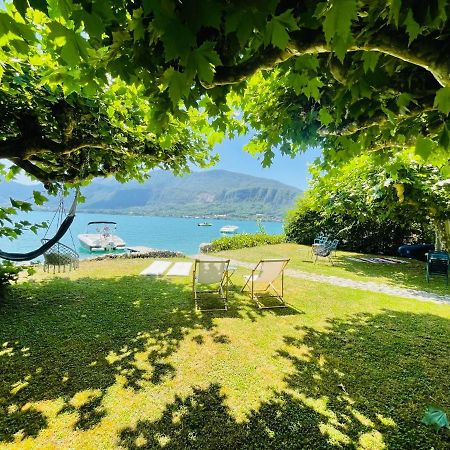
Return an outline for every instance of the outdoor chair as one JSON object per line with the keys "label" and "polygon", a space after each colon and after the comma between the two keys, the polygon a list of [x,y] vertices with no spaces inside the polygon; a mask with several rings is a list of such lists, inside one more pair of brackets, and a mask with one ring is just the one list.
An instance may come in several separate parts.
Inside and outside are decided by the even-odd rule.
{"label": "outdoor chair", "polygon": [[[228,292],[228,272],[229,260],[200,260],[196,259],[194,264],[193,277],[193,294],[196,310],[206,311],[223,310],[227,310]],[[205,309],[199,307],[200,297],[204,294],[217,294],[219,299],[223,301],[224,306],[221,308],[211,308]],[[214,289],[199,289],[199,285],[211,287],[216,286]]]}
{"label": "outdoor chair", "polygon": [[447,286],[448,286],[448,280],[449,262],[450,258],[448,253],[443,251],[433,251],[427,253],[426,277],[428,284],[431,276],[441,276],[445,277]]}
{"label": "outdoor chair", "polygon": [[329,239],[328,235],[322,232],[320,232],[314,239],[313,243],[310,250],[310,256],[312,257],[314,254],[314,248],[324,245]]}
{"label": "outdoor chair", "polygon": [[331,241],[327,241],[323,244],[313,245],[312,247],[312,251],[314,258],[314,263],[317,262],[318,257],[327,257],[333,266],[333,262],[332,258],[333,256],[333,251],[335,257],[337,248],[340,240],[335,239]]}
{"label": "outdoor chair", "polygon": [[321,244],[321,245],[326,243],[329,239],[328,235],[322,232],[321,231],[316,237],[314,240],[314,244]]}
{"label": "outdoor chair", "polygon": [[[247,289],[252,299],[256,302],[258,308],[263,309],[279,307],[287,307],[287,306],[284,300],[284,270],[290,259],[263,259],[257,264],[250,275],[244,277],[245,283],[241,291],[243,293]],[[261,303],[258,297],[258,294],[265,293],[269,297],[276,298],[279,302],[279,304],[271,306],[266,306]],[[277,279],[279,282],[279,286],[275,286]]]}

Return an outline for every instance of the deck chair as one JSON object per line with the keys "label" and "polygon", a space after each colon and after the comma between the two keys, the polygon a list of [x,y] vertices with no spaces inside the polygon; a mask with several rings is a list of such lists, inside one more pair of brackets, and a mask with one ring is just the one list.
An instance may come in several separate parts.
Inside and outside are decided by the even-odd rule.
{"label": "deck chair", "polygon": [[[228,290],[228,268],[230,260],[200,260],[196,259],[194,264],[193,277],[193,294],[196,310],[206,311],[223,310],[227,310]],[[224,306],[223,308],[213,308],[205,309],[199,307],[200,294],[209,294],[213,293],[219,295],[219,299],[223,300]],[[198,285],[211,286],[216,285],[216,289],[202,290],[198,289]]]}
{"label": "deck chair", "polygon": [[[242,292],[248,290],[252,298],[260,309],[264,309],[280,307],[287,307],[283,297],[284,293],[284,270],[290,259],[262,259],[255,267],[252,271],[251,275],[245,277],[245,283],[241,291]],[[271,306],[266,306],[261,303],[257,294],[262,292],[267,293],[267,296],[275,298],[281,303],[279,304]],[[275,283],[278,279],[280,282],[279,288],[275,287]]]}

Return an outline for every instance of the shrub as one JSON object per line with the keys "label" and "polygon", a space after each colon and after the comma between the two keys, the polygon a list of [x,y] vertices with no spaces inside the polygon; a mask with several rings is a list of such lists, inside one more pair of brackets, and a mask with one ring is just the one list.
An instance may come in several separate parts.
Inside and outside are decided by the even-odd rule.
{"label": "shrub", "polygon": [[227,236],[214,240],[211,244],[211,251],[231,250],[258,246],[260,245],[277,244],[285,242],[285,236],[281,234],[279,235],[273,235],[262,233],[249,234],[245,233],[232,236]]}
{"label": "shrub", "polygon": [[5,287],[17,281],[21,272],[26,270],[28,275],[32,275],[35,271],[33,267],[29,266],[24,266],[16,265],[9,261],[0,262],[0,291],[4,291]]}

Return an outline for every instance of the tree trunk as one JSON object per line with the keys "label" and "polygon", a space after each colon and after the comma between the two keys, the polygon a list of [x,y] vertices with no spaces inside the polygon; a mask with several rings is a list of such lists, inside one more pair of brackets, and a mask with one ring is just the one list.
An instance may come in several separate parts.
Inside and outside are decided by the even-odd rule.
{"label": "tree trunk", "polygon": [[450,251],[450,220],[436,220],[435,223],[436,240],[435,245],[435,250],[439,251],[443,250]]}

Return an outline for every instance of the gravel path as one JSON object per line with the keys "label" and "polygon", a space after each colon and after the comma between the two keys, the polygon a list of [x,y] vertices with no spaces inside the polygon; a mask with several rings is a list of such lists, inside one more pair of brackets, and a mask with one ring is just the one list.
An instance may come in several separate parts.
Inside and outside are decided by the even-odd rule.
{"label": "gravel path", "polygon": [[[292,269],[286,269],[285,274],[293,278],[302,279],[315,282],[325,283],[337,286],[350,288],[396,296],[415,299],[423,301],[430,301],[442,304],[450,304],[450,295],[442,295],[414,289],[404,288],[373,282],[358,281],[346,278],[334,276],[323,275]],[[231,259],[230,264],[231,265],[253,269],[256,263],[249,263]],[[224,259],[222,258],[202,254],[193,256],[201,259]]]}

